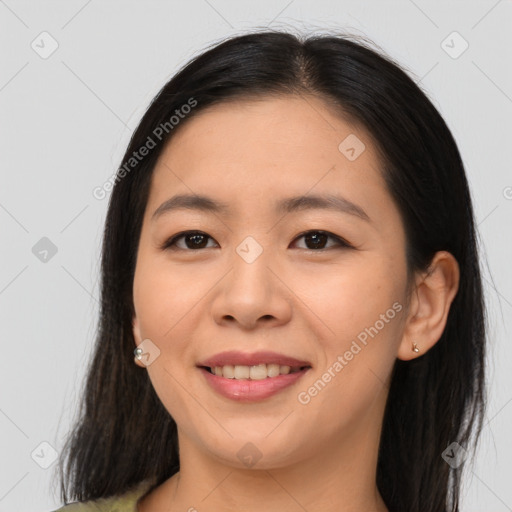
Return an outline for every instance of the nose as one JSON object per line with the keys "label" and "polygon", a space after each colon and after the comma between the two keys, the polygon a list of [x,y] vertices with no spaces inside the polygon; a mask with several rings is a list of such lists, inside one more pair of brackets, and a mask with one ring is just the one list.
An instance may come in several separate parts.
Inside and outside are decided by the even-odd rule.
{"label": "nose", "polygon": [[215,322],[220,325],[237,324],[239,328],[246,330],[253,330],[259,326],[272,327],[282,325],[290,321],[292,310],[292,294],[283,282],[276,265],[269,256],[272,251],[264,250],[253,262],[242,253],[236,252],[231,260],[232,264],[231,270],[224,277],[216,288],[216,295],[212,303],[212,312]]}

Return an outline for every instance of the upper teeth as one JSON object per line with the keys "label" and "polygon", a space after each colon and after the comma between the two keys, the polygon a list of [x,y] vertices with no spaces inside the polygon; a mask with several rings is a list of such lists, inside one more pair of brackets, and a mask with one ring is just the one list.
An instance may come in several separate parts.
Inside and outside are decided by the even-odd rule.
{"label": "upper teeth", "polygon": [[261,380],[270,377],[275,377],[281,374],[284,375],[289,373],[293,373],[301,369],[298,367],[291,367],[286,365],[272,364],[260,364],[252,366],[234,365],[217,366],[211,369],[214,374],[225,378],[244,379]]}

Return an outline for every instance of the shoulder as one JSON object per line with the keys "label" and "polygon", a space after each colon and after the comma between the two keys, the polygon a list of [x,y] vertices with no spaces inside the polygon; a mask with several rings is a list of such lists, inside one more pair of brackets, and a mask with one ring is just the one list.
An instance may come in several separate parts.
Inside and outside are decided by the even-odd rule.
{"label": "shoulder", "polygon": [[76,502],[65,505],[52,512],[137,512],[137,501],[147,492],[151,486],[151,482],[147,481],[143,481],[133,489],[121,495],[106,498],[102,498],[80,502]]}
{"label": "shoulder", "polygon": [[100,500],[93,500],[81,502],[76,502],[65,505],[54,512],[121,512],[120,508],[116,506],[116,502],[119,502],[119,499],[102,499]]}
{"label": "shoulder", "polygon": [[[122,497],[92,500],[81,502],[76,502],[65,505],[54,512],[124,512],[133,511],[129,508],[126,508],[126,500]],[[136,511],[136,508],[132,509]]]}

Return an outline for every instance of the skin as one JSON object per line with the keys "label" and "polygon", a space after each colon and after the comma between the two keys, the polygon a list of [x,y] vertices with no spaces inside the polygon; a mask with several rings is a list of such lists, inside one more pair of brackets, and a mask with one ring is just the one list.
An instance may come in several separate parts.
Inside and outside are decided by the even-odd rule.
{"label": "skin", "polygon": [[[348,123],[317,97],[285,96],[226,103],[205,109],[176,132],[160,157],[154,172],[139,244],[133,290],[134,307],[133,330],[136,345],[149,338],[160,353],[150,365],[134,360],[147,372],[162,403],[178,424],[181,470],[138,502],[139,512],[191,510],[212,511],[265,511],[388,511],[376,487],[377,452],[390,375],[396,358],[407,360],[424,355],[440,338],[459,282],[459,267],[451,254],[444,251],[435,254],[430,273],[414,274],[408,283],[405,256],[405,235],[402,220],[382,178],[378,156],[369,134],[361,127]],[[213,392],[195,364],[217,353],[234,349],[248,352],[271,350],[311,362],[312,369],[292,386],[263,401],[248,404],[230,400]],[[284,197],[335,192],[361,207],[370,218],[370,223],[350,213],[316,209],[277,215],[272,203]],[[306,404],[298,401],[298,393],[306,391],[348,350],[361,332],[373,325],[397,302],[402,308],[349,362]],[[226,215],[187,210],[171,211],[152,221],[152,214],[163,202],[178,193],[203,194],[230,204],[232,212]],[[184,230],[198,230],[208,235],[201,249],[194,249],[193,240],[180,238],[177,250],[159,248],[168,238]],[[354,248],[339,247],[334,239],[325,239],[318,249],[300,233],[309,230],[324,230],[349,242]],[[365,150],[352,162],[337,147],[351,133],[365,143]],[[248,235],[254,238],[264,251],[250,264],[235,251]],[[250,441],[262,456],[250,469],[236,455]],[[421,351],[411,350],[414,341]]]}

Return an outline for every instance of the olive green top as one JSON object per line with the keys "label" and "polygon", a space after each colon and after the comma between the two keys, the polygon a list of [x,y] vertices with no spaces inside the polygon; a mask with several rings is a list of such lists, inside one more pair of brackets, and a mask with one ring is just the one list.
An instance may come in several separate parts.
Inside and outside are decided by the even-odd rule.
{"label": "olive green top", "polygon": [[74,502],[60,508],[53,512],[137,512],[137,501],[145,495],[151,486],[151,481],[145,480],[129,491],[121,495],[82,502]]}

